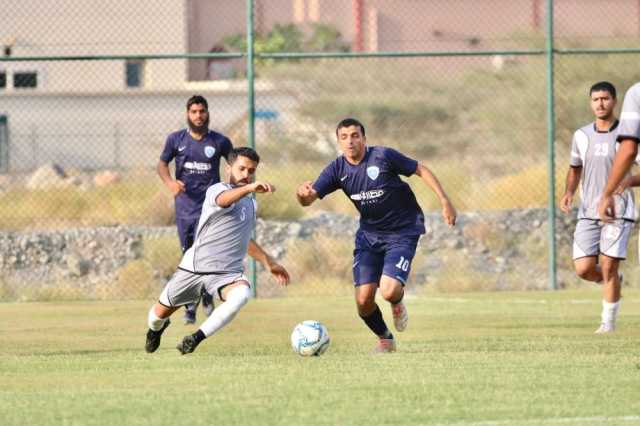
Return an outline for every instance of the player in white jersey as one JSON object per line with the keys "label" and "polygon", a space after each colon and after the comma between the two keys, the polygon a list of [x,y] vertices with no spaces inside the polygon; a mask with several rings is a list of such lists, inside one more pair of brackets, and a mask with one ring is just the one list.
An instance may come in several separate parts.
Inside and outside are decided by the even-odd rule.
{"label": "player in white jersey", "polygon": [[601,324],[596,333],[614,332],[616,318],[620,303],[621,283],[621,276],[618,271],[620,261],[626,259],[627,245],[635,219],[635,204],[633,192],[626,188],[616,195],[618,208],[615,221],[604,223],[599,220],[597,207],[608,178],[618,146],[617,140],[619,123],[614,113],[616,102],[616,89],[610,82],[600,82],[593,85],[590,90],[590,105],[595,117],[595,121],[577,130],[574,135],[572,143],[570,165],[566,180],[566,189],[560,204],[561,211],[570,213],[574,195],[581,180],[581,201],[578,212],[578,220],[574,235],[573,256],[576,273],[583,279],[602,284],[603,297],[601,319]]}
{"label": "player in white jersey", "polygon": [[251,148],[236,148],[229,153],[229,183],[217,183],[207,189],[193,244],[185,253],[177,270],[162,292],[157,303],[153,305],[148,315],[149,328],[146,338],[145,350],[150,353],[158,348],[162,334],[169,325],[169,316],[181,306],[198,301],[203,289],[210,295],[217,294],[223,303],[206,319],[195,333],[185,336],[177,347],[181,354],[192,353],[200,342],[213,334],[229,323],[247,302],[251,294],[249,281],[243,274],[243,261],[247,253],[262,263],[274,276],[281,285],[288,285],[289,273],[250,239],[256,218],[256,202],[249,194],[256,193],[272,193],[276,189],[267,182],[253,181],[259,161],[259,155]]}

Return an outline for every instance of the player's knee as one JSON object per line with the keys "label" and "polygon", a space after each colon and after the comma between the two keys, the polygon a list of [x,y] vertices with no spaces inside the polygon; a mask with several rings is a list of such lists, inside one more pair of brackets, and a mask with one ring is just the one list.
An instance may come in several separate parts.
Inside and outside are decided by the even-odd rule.
{"label": "player's knee", "polygon": [[615,276],[617,276],[618,270],[617,265],[605,264],[601,265],[601,270],[604,281],[608,281],[610,279]]}
{"label": "player's knee", "polygon": [[581,278],[584,279],[588,279],[592,276],[595,271],[595,266],[580,265],[576,264],[575,267],[576,274]]}
{"label": "player's knee", "polygon": [[251,297],[251,291],[248,285],[238,285],[229,291],[226,298],[226,303],[230,303],[234,305],[238,308],[242,307],[248,302]]}

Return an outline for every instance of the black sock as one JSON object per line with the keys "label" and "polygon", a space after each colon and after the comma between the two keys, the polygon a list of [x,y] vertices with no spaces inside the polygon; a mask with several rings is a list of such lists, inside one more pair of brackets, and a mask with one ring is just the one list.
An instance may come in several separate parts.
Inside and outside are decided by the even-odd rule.
{"label": "black sock", "polygon": [[388,339],[392,339],[393,337],[382,317],[382,313],[376,303],[375,310],[367,317],[361,317],[366,324],[371,330],[376,335],[381,338]]}
{"label": "black sock", "polygon": [[193,332],[192,336],[196,342],[196,344],[199,344],[202,340],[206,339],[206,335],[202,332],[203,331],[199,329],[194,333]]}
{"label": "black sock", "polygon": [[404,291],[399,298],[395,301],[390,301],[390,303],[394,305],[399,303],[403,300],[404,296]]}

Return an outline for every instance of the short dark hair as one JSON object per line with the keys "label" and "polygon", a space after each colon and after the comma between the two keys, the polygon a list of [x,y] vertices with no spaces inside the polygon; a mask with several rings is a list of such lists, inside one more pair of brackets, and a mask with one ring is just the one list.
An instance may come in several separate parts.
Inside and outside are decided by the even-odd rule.
{"label": "short dark hair", "polygon": [[593,92],[600,91],[606,91],[610,93],[613,99],[617,98],[616,90],[615,86],[611,83],[607,81],[602,81],[597,83],[596,83],[590,88],[589,95],[592,95]]}
{"label": "short dark hair", "polygon": [[186,107],[187,111],[189,110],[191,106],[195,104],[199,104],[204,105],[205,109],[208,110],[208,103],[206,99],[203,96],[199,95],[194,95],[189,98],[187,102]]}
{"label": "short dark hair", "polygon": [[357,126],[361,129],[362,136],[365,136],[365,129],[362,123],[356,119],[354,118],[346,118],[339,122],[336,128],[336,136],[338,136],[338,133],[339,129],[348,127],[353,126]]}
{"label": "short dark hair", "polygon": [[233,164],[238,157],[242,156],[247,158],[259,164],[260,158],[256,151],[249,147],[239,147],[231,150],[228,156],[228,160],[229,164]]}

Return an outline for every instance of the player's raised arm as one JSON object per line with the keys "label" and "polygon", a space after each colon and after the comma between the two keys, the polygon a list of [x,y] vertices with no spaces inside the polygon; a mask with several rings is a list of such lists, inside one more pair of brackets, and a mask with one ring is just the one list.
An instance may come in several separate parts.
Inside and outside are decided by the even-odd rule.
{"label": "player's raised arm", "polygon": [[442,214],[445,221],[449,226],[454,226],[456,221],[457,215],[456,211],[436,176],[423,164],[418,163],[417,169],[415,174],[419,176],[432,191],[437,195],[442,207]]}
{"label": "player's raised arm", "polygon": [[306,207],[310,205],[319,198],[318,194],[313,188],[311,181],[306,181],[299,186],[296,192],[296,197],[298,201],[301,205]]}
{"label": "player's raised arm", "polygon": [[250,184],[237,187],[221,192],[216,198],[216,204],[221,207],[225,208],[230,206],[237,201],[250,193],[270,193],[275,192],[275,187],[267,182],[257,181]]}

